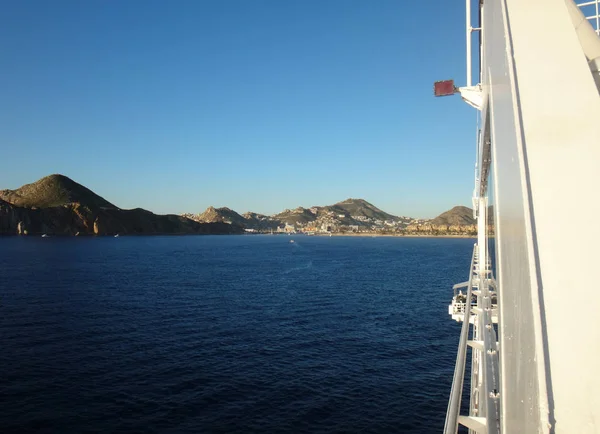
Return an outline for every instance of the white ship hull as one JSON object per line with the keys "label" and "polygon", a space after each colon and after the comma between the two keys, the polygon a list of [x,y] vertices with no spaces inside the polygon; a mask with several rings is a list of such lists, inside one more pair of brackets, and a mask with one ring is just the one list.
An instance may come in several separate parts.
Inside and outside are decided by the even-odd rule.
{"label": "white ship hull", "polygon": [[[591,277],[599,259],[600,227],[595,221],[600,209],[600,115],[599,74],[595,69],[594,58],[600,66],[600,40],[586,19],[578,16],[570,0],[485,0],[481,6],[481,64],[480,85],[460,90],[464,98],[481,111],[481,129],[474,202],[478,210],[480,267],[487,263],[488,233],[493,226],[495,234],[496,279],[482,280],[474,315],[470,344],[473,359],[470,414],[457,417],[456,388],[462,387],[460,375],[455,375],[445,432],[455,432],[458,422],[477,432],[528,433],[542,432],[581,433],[600,432],[600,292],[594,287]],[[497,342],[490,315],[485,310],[495,283],[498,289],[498,317]],[[456,370],[463,369],[460,347]],[[494,223],[488,226],[488,208]]]}

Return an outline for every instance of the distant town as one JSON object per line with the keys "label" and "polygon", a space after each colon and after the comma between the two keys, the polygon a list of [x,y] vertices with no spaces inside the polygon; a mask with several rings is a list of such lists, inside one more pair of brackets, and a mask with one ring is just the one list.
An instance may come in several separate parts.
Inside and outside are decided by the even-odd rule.
{"label": "distant town", "polygon": [[[282,222],[275,218],[270,216],[261,216],[258,219],[262,227],[250,227],[244,228],[245,232],[250,233],[301,233],[310,234],[349,233],[368,233],[377,232],[384,233],[405,232],[409,226],[416,226],[423,225],[431,220],[419,219],[403,216],[398,217],[398,219],[383,220],[360,215],[355,215],[337,214],[331,211],[327,211],[324,215],[321,215],[313,221],[305,222],[299,221],[294,223]],[[181,216],[200,222],[207,222],[196,215],[187,213]],[[344,223],[349,219],[354,220],[361,224],[348,224]],[[225,218],[219,221],[231,224],[237,223]],[[313,208],[308,209],[316,215],[316,210]]]}
{"label": "distant town", "polygon": [[386,213],[363,199],[348,199],[330,206],[316,206],[308,208],[299,207],[293,210],[287,209],[280,213],[270,216],[254,213],[240,214],[226,207],[220,208],[210,207],[201,214],[185,213],[183,217],[202,223],[211,223],[220,222],[241,226],[246,233],[278,233],[289,234],[302,233],[310,235],[349,234],[425,234],[438,235],[445,234],[468,235],[476,232],[471,208],[457,207],[433,219],[420,219],[407,216],[396,216]]}

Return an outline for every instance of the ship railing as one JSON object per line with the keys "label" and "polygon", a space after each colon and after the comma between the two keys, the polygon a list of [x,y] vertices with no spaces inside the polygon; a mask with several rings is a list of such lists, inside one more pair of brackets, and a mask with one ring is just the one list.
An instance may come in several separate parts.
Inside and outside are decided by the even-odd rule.
{"label": "ship railing", "polygon": [[457,314],[464,314],[466,309],[466,303],[464,302],[456,302],[452,304],[452,314],[456,315]]}
{"label": "ship railing", "polygon": [[[444,430],[444,434],[456,434],[458,427],[458,420],[460,412],[462,395],[463,390],[469,332],[470,321],[463,321],[460,338],[455,368],[450,396],[447,411]],[[467,290],[466,296],[467,300],[471,300],[473,285],[473,278],[475,275],[473,271],[476,264],[477,252],[477,245],[474,245],[470,269],[471,273],[469,280],[466,284]],[[470,317],[471,303],[465,303],[464,315],[468,318]]]}
{"label": "ship railing", "polygon": [[[497,323],[497,302],[496,283],[489,265],[480,273],[478,246],[474,244],[469,281],[454,285],[455,295],[457,289],[466,287],[466,295],[459,293],[465,305],[456,308],[465,312],[461,315],[462,325],[452,386],[447,410],[444,434],[456,434],[459,424],[469,428],[470,432],[485,433],[499,433],[498,368],[497,341],[493,323]],[[469,416],[460,415],[468,346],[472,347],[472,358],[470,406]],[[473,338],[469,340],[470,327],[473,324]]]}
{"label": "ship railing", "polygon": [[[454,294],[451,302],[448,307],[448,313],[452,319],[458,322],[464,321],[467,301],[468,300],[467,295],[461,290],[468,286],[469,281],[453,285]],[[491,310],[493,323],[498,323],[498,318],[496,284],[490,265],[485,272],[487,277],[484,279],[487,283],[489,287],[489,291],[491,299]],[[471,280],[473,288],[477,288],[479,284],[479,272],[477,269],[477,256],[475,259],[475,268],[472,272],[473,276]],[[477,296],[474,292],[471,298],[471,307],[476,307],[477,303]],[[476,315],[472,309],[469,320],[473,323],[473,317]]]}
{"label": "ship railing", "polygon": [[600,0],[592,0],[590,1],[577,1],[575,2],[581,10],[585,17],[592,25],[597,34],[600,36]]}

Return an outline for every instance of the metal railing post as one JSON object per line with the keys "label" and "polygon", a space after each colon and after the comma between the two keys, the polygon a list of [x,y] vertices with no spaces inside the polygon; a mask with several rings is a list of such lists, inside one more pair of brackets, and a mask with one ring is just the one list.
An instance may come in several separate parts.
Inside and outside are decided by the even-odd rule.
{"label": "metal railing post", "polygon": [[467,291],[465,309],[458,350],[451,391],[447,411],[444,430],[444,434],[456,434],[458,427],[458,418],[460,411],[464,380],[466,361],[467,346],[470,324],[471,299],[472,295],[473,271],[476,252],[478,247],[474,245],[470,270],[469,282]]}
{"label": "metal railing post", "polygon": [[466,52],[467,64],[467,80],[466,86],[468,87],[472,86],[472,66],[471,61],[472,63],[471,46],[471,6],[470,4],[471,0],[466,0],[466,48],[467,54]]}
{"label": "metal railing post", "polygon": [[600,37],[600,19],[599,4],[599,0],[597,0],[595,1],[596,23],[596,32]]}

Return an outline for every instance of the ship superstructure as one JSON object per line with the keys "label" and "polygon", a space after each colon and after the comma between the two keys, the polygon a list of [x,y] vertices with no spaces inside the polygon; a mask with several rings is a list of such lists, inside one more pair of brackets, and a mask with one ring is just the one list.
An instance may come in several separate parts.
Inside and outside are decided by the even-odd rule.
{"label": "ship superstructure", "polygon": [[[598,0],[575,3],[571,0],[467,0],[467,84],[457,88],[452,81],[439,82],[434,86],[437,97],[457,93],[480,112],[473,203],[479,229],[467,282],[457,285],[449,312],[462,326],[444,433],[456,433],[460,424],[477,433],[600,433],[600,295],[593,278],[600,255],[600,228],[595,219],[599,215],[600,163],[600,8]],[[471,83],[472,33],[479,33],[479,83]],[[468,413],[461,413],[461,400],[466,376],[470,385]],[[470,373],[465,371],[468,357],[472,360]],[[477,26],[472,26],[471,15],[479,17]]]}

